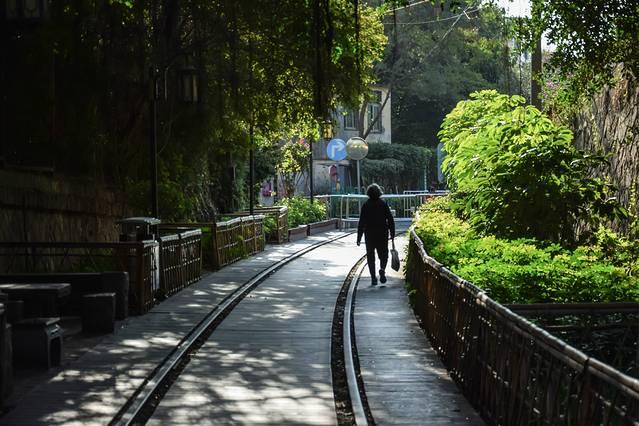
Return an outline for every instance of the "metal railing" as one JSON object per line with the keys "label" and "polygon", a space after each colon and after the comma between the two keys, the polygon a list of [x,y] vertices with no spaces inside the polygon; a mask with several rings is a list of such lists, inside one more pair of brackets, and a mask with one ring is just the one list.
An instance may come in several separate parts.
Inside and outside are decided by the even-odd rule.
{"label": "metal railing", "polygon": [[160,264],[161,268],[159,289],[162,296],[168,297],[200,279],[202,270],[202,230],[183,227],[173,227],[161,225],[160,230],[161,234],[169,234],[159,236],[160,250]]}
{"label": "metal railing", "polygon": [[415,232],[411,230],[411,237],[406,275],[409,283],[416,291],[414,298],[416,313],[420,316],[427,333],[450,373],[462,389],[465,395],[489,424],[500,425],[626,425],[639,423],[639,381],[628,376],[574,348],[493,300],[477,287],[455,275],[428,255]]}
{"label": "metal railing", "polygon": [[[369,198],[365,195],[357,194],[351,194],[339,195],[319,195],[315,197],[318,202],[323,202],[326,206],[328,218],[355,219],[359,217],[362,204]],[[394,213],[396,218],[411,218],[422,204],[429,198],[436,195],[429,193],[420,193],[416,194],[384,194],[382,197],[388,204],[391,209]]]}

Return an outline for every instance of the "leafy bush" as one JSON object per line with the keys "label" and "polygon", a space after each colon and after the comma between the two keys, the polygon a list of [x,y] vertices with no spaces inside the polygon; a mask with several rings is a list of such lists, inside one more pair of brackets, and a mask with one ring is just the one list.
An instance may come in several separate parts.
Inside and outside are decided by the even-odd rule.
{"label": "leafy bush", "polygon": [[509,238],[526,237],[570,243],[574,241],[574,224],[579,219],[595,227],[603,220],[623,216],[627,214],[610,194],[612,188],[603,179],[590,177],[589,171],[605,163],[604,157],[577,150],[572,144],[573,135],[569,129],[555,124],[533,106],[524,106],[524,98],[501,95],[493,90],[471,94],[471,100],[463,101],[446,117],[439,134],[447,154],[443,167],[456,197],[456,211],[469,220],[475,228]]}
{"label": "leafy bush", "polygon": [[266,215],[264,219],[263,224],[263,228],[266,240],[269,241],[276,239],[277,235],[277,223],[276,218],[270,215]]}
{"label": "leafy bush", "polygon": [[289,227],[292,228],[302,225],[325,220],[326,216],[326,208],[324,204],[317,202],[311,203],[309,199],[301,197],[293,197],[291,198],[285,198],[281,200],[281,204],[288,207],[288,217]]}
{"label": "leafy bush", "polygon": [[361,175],[364,186],[374,182],[382,186],[388,192],[416,189],[422,187],[425,173],[432,154],[430,150],[419,146],[381,143],[370,143],[368,156],[361,162]]}
{"label": "leafy bush", "polygon": [[580,246],[573,250],[563,248],[557,244],[543,243],[531,238],[503,239],[490,235],[483,235],[474,230],[469,223],[455,216],[451,210],[449,200],[443,198],[426,204],[421,210],[416,225],[416,231],[429,254],[457,274],[487,291],[494,299],[502,303],[583,302],[639,301],[639,279],[636,275],[639,265],[636,254],[637,244],[624,240],[608,231],[602,230],[598,232],[599,242],[591,246]]}

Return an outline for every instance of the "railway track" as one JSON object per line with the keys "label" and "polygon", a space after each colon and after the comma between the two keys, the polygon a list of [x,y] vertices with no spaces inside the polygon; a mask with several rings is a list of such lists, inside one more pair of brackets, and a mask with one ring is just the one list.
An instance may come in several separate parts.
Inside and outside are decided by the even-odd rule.
{"label": "railway track", "polygon": [[[145,424],[151,417],[174,382],[178,379],[193,357],[235,307],[262,283],[283,267],[321,247],[351,235],[345,234],[317,243],[291,255],[262,271],[246,282],[210,311],[185,337],[142,383],[111,421],[110,425],[132,425]],[[375,424],[367,406],[359,371],[353,333],[352,310],[357,282],[366,264],[364,257],[358,259],[348,273],[343,283],[335,306],[332,326],[331,355],[331,369],[335,399],[336,416],[339,424]]]}

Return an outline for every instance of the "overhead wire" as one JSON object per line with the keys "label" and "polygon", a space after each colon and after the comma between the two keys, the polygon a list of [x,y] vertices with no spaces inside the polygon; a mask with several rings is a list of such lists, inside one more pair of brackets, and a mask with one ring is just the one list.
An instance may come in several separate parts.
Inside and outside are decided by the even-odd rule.
{"label": "overhead wire", "polygon": [[426,21],[414,22],[396,22],[398,23],[390,22],[385,22],[384,25],[421,25],[426,24],[437,23],[451,20],[461,18],[459,17],[466,15],[467,19],[471,19],[467,14],[481,11],[482,7],[478,7],[471,10],[465,10],[459,14],[444,18],[440,19]]}

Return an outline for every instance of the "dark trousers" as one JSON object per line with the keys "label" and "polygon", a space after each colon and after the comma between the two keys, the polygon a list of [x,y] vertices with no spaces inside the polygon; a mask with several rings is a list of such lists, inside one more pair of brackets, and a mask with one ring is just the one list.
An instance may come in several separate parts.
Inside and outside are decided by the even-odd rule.
{"label": "dark trousers", "polygon": [[380,269],[385,270],[388,260],[388,256],[389,252],[388,247],[388,239],[372,240],[369,241],[367,238],[366,243],[366,252],[369,271],[372,278],[376,278],[375,255],[376,250],[380,261]]}

